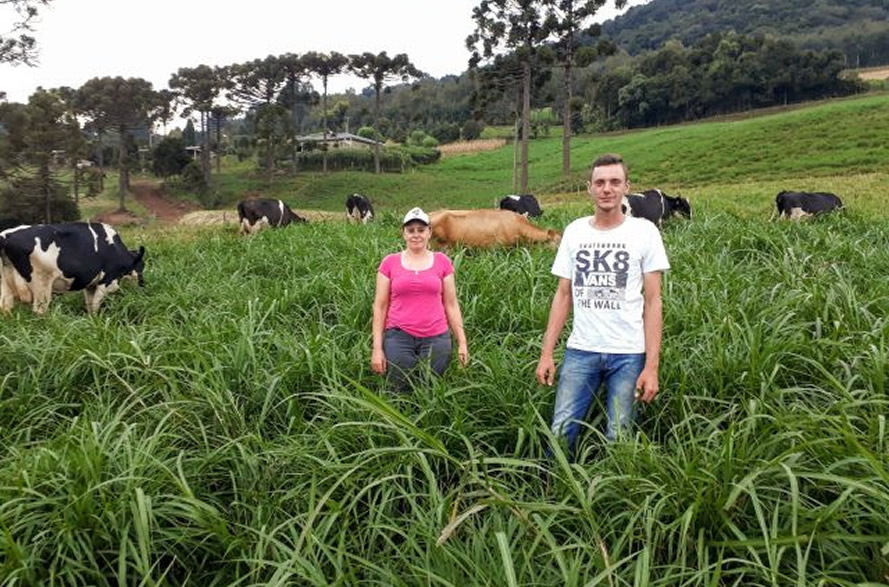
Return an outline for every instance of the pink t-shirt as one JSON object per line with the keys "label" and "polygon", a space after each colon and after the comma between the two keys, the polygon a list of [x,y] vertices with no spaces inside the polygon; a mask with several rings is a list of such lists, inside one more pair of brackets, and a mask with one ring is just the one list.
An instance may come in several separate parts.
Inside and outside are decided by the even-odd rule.
{"label": "pink t-shirt", "polygon": [[444,253],[434,252],[431,268],[417,271],[403,267],[401,261],[401,253],[390,254],[384,258],[379,267],[379,272],[390,279],[390,296],[385,328],[398,328],[415,337],[428,337],[442,334],[448,330],[448,326],[443,301],[443,279],[455,272],[451,261]]}

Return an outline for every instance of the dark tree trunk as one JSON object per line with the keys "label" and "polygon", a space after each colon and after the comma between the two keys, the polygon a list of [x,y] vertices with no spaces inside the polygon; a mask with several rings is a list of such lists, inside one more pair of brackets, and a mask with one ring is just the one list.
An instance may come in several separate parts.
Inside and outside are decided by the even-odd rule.
{"label": "dark tree trunk", "polygon": [[209,115],[209,112],[201,112],[201,123],[203,135],[202,140],[203,146],[201,152],[201,166],[204,179],[205,185],[209,187],[211,178],[210,151]]}
{"label": "dark tree trunk", "polygon": [[530,62],[526,60],[523,65],[523,92],[522,121],[523,129],[522,133],[521,154],[521,194],[528,194],[528,148],[530,129],[529,119],[530,117],[530,95],[531,69]]}
{"label": "dark tree trunk", "polygon": [[118,211],[122,212],[126,212],[125,203],[125,195],[129,188],[128,151],[127,138],[127,127],[121,124],[118,129],[119,135],[119,150],[118,157],[119,179],[118,185],[119,207]]}
{"label": "dark tree trunk", "polygon": [[562,173],[563,177],[567,178],[570,174],[571,168],[571,155],[570,148],[572,128],[571,129],[572,114],[571,110],[572,104],[572,75],[573,71],[572,66],[573,52],[572,41],[569,37],[566,53],[564,86],[565,92],[565,103],[563,107],[563,135],[562,144],[563,150]]}
{"label": "dark tree trunk", "polygon": [[72,166],[73,178],[73,185],[72,185],[75,203],[78,204],[79,202],[79,187],[80,171],[78,167],[78,159],[74,157]]}
{"label": "dark tree trunk", "polygon": [[[327,76],[323,76],[322,79],[323,86],[322,107],[322,136],[324,140],[322,142],[322,170],[325,175],[327,172],[327,142],[326,144],[327,133]],[[379,173],[378,165],[377,167],[377,173]]]}
{"label": "dark tree trunk", "polygon": [[292,111],[291,110],[292,120],[291,146],[292,170],[295,174],[298,169],[298,151],[297,136],[300,130],[299,126],[298,107],[296,95],[296,77],[291,77],[290,83],[291,89]]}
{"label": "dark tree trunk", "polygon": [[216,119],[216,171],[217,175],[221,173],[221,127],[222,117],[218,116]]}
{"label": "dark tree trunk", "polygon": [[105,176],[104,167],[104,153],[102,137],[104,132],[101,130],[97,130],[98,144],[98,152],[97,157],[100,174],[99,175],[99,188],[100,192],[104,191],[104,180]]}
{"label": "dark tree trunk", "polygon": [[43,162],[40,167],[41,187],[44,195],[45,215],[45,223],[52,223],[52,215],[51,196],[52,188],[50,180],[50,171],[48,162]]}
{"label": "dark tree trunk", "polygon": [[[379,122],[380,100],[380,93],[381,89],[379,84],[375,84],[375,128],[376,134],[379,134]],[[374,145],[374,158],[375,174],[381,174],[380,153],[380,146],[378,140]]]}

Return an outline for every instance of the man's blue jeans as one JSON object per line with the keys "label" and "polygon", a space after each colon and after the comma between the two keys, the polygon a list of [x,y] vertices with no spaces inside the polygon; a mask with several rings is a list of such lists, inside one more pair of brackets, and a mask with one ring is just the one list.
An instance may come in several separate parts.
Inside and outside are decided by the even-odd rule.
{"label": "man's blue jeans", "polygon": [[564,436],[572,452],[583,419],[603,382],[607,390],[607,425],[606,438],[614,440],[631,426],[635,413],[635,402],[636,382],[644,366],[646,354],[611,354],[586,351],[567,348],[561,365],[551,431],[557,436]]}

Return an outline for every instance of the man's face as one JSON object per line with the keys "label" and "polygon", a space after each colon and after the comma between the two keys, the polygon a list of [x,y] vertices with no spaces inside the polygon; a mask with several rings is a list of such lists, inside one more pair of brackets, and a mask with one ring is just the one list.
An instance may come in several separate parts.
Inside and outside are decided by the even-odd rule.
{"label": "man's face", "polygon": [[588,190],[593,199],[595,208],[604,212],[608,212],[621,206],[622,201],[629,189],[629,184],[622,165],[616,164],[596,167],[593,171]]}

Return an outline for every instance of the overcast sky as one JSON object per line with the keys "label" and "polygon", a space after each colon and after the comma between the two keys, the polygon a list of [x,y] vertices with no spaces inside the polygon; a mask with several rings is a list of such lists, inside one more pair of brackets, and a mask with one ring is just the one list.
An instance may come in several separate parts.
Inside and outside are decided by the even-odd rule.
{"label": "overcast sky", "polygon": [[[50,7],[42,8],[35,32],[40,51],[38,67],[0,65],[0,91],[6,91],[8,101],[25,102],[36,87],[78,87],[93,77],[109,76],[140,77],[152,82],[156,89],[166,88],[171,74],[181,67],[225,65],[264,57],[271,54],[338,51],[344,54],[387,51],[389,55],[406,52],[415,66],[436,77],[464,72],[469,55],[463,43],[473,29],[471,12],[480,0],[254,0],[239,3],[208,0],[54,0]],[[330,92],[341,92],[351,86],[360,91],[367,83],[349,76],[334,76],[329,83]],[[7,8],[0,8],[0,34],[7,33],[14,14]],[[610,18],[616,14],[611,0],[599,17]],[[641,4],[648,0],[630,0],[629,5]]]}

